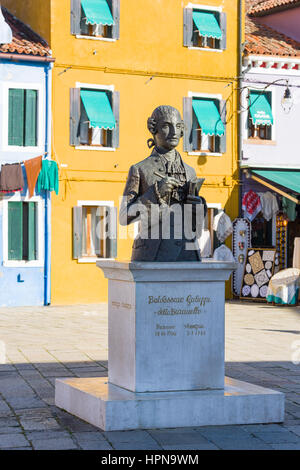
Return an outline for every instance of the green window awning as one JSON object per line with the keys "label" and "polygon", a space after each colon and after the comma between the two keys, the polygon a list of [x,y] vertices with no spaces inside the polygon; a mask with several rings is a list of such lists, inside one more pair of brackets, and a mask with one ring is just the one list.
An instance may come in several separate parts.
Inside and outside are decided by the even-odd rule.
{"label": "green window awning", "polygon": [[105,91],[91,90],[81,90],[81,99],[88,117],[89,122],[89,126],[93,128],[114,129],[116,125],[115,117],[114,116],[109,99]]}
{"label": "green window awning", "polygon": [[110,25],[108,26],[114,25],[114,20],[110,9],[108,4],[106,0],[81,0],[81,5],[85,16],[85,20],[86,24],[97,25],[101,24],[102,25]]}
{"label": "green window awning", "polygon": [[196,26],[200,36],[208,37],[212,38],[221,39],[222,37],[222,32],[216,17],[213,12],[203,11],[193,11],[193,20]]}
{"label": "green window awning", "polygon": [[288,189],[300,194],[300,171],[291,170],[285,171],[287,170],[252,170],[252,174],[253,173],[261,177]]}
{"label": "green window awning", "polygon": [[253,124],[258,125],[272,125],[274,121],[271,106],[265,93],[257,92],[250,92],[250,113]]}
{"label": "green window awning", "polygon": [[201,129],[202,133],[208,135],[214,135],[221,136],[225,134],[225,130],[224,125],[221,119],[219,111],[214,101],[210,99],[193,99],[193,109]]}

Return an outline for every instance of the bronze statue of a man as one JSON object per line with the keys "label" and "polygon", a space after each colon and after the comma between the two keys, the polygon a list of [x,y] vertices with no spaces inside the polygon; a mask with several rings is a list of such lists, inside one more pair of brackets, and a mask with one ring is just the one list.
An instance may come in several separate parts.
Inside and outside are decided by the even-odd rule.
{"label": "bronze statue of a man", "polygon": [[[139,220],[143,226],[133,244],[132,255],[132,261],[201,261],[197,238],[195,234],[197,221],[196,208],[202,207],[202,222],[207,210],[205,200],[197,195],[203,180],[197,180],[195,170],[183,162],[179,153],[176,149],[183,134],[184,124],[178,110],[170,106],[159,106],[153,111],[152,115],[148,120],[148,128],[154,139],[149,139],[148,146],[154,148],[150,156],[130,168],[123,196],[119,217],[121,225],[126,225]],[[185,228],[191,222],[193,234],[187,235]]]}

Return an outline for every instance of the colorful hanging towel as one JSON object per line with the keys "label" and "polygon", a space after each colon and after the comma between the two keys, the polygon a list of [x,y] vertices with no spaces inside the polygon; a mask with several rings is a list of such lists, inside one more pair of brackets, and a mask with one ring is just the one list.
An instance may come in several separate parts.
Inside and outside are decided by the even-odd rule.
{"label": "colorful hanging towel", "polygon": [[58,167],[55,161],[44,159],[42,162],[42,168],[39,175],[37,182],[37,191],[39,192],[42,190],[55,191],[57,195],[59,190]]}
{"label": "colorful hanging towel", "polygon": [[6,193],[11,192],[22,191],[24,186],[24,181],[22,168],[20,163],[13,164],[5,164],[1,166],[0,183],[0,191]]}
{"label": "colorful hanging towel", "polygon": [[37,180],[40,172],[42,168],[42,156],[41,156],[28,160],[25,161],[24,164],[26,172],[29,195],[30,199],[33,196]]}
{"label": "colorful hanging towel", "polygon": [[282,207],[283,211],[291,222],[295,221],[297,215],[296,212],[296,203],[291,200],[287,198],[283,197],[282,200]]}
{"label": "colorful hanging towel", "polygon": [[248,221],[252,221],[261,210],[262,209],[260,199],[258,195],[254,191],[250,190],[244,196],[242,202],[242,208],[244,212],[244,217],[248,218],[250,220]]}

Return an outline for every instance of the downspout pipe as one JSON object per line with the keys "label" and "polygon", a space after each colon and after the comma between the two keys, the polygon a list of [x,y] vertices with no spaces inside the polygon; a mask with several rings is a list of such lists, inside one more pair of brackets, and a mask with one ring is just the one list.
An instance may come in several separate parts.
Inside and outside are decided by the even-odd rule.
{"label": "downspout pipe", "polygon": [[[44,267],[44,306],[50,305],[51,301],[51,280],[50,276],[51,262],[51,200],[50,191],[44,191],[45,228]],[[45,87],[46,91],[45,128],[45,153],[47,153],[47,159],[51,154],[51,102],[52,80],[52,73],[53,63],[48,63],[45,67]]]}
{"label": "downspout pipe", "polygon": [[239,17],[238,36],[238,94],[237,98],[238,116],[238,139],[237,143],[238,151],[238,164],[239,186],[238,184],[239,192],[239,218],[242,214],[242,175],[241,164],[243,157],[243,124],[242,117],[241,96],[240,92],[242,88],[243,84],[242,58],[243,50],[243,20],[244,10],[243,6],[244,0],[238,0],[238,13]]}

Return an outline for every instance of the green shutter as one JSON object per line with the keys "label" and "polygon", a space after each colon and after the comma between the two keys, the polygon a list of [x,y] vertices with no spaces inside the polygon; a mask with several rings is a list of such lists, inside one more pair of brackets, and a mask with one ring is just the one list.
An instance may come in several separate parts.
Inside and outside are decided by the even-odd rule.
{"label": "green shutter", "polygon": [[22,260],[23,250],[22,251],[23,243],[23,207],[22,202],[8,202],[8,260]]}
{"label": "green shutter", "polygon": [[27,89],[25,92],[25,146],[36,146],[37,144],[37,94],[37,90],[33,90]]}
{"label": "green shutter", "polygon": [[20,146],[24,145],[24,89],[9,89],[9,99],[8,136],[8,145]]}
{"label": "green shutter", "polygon": [[32,202],[28,202],[28,256],[28,261],[35,260],[36,260],[36,203]]}

